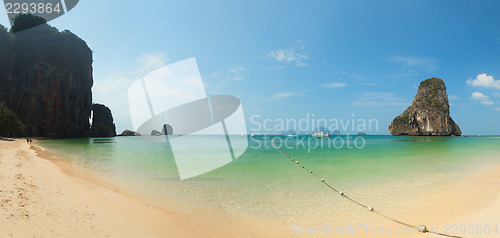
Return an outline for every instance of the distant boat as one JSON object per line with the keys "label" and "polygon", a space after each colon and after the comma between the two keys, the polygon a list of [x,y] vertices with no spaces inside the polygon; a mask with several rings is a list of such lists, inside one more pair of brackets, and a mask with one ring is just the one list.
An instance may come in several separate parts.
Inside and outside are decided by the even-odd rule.
{"label": "distant boat", "polygon": [[297,136],[298,135],[289,134],[286,136],[293,137]]}
{"label": "distant boat", "polygon": [[245,135],[246,134],[242,133],[241,136],[244,137]]}
{"label": "distant boat", "polygon": [[320,132],[316,132],[312,134],[312,136],[317,137],[329,137],[331,136],[328,132],[324,132],[322,131]]}
{"label": "distant boat", "polygon": [[253,133],[252,132],[251,137],[254,137],[256,135]]}

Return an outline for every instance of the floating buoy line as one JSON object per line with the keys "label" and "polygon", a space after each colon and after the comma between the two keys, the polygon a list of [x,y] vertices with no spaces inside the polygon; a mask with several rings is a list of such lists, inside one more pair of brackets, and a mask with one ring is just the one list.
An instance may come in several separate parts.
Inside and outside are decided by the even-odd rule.
{"label": "floating buoy line", "polygon": [[279,150],[289,159],[297,165],[303,169],[307,171],[313,176],[319,180],[324,184],[330,189],[344,198],[364,208],[369,212],[372,212],[376,214],[389,220],[404,226],[409,227],[416,230],[421,233],[427,233],[441,236],[457,238],[463,238],[465,237],[442,233],[429,231],[425,225],[415,226],[405,222],[396,219],[379,212],[372,206],[368,206],[350,197],[343,192],[335,188],[331,185],[323,178],[321,178],[315,174],[312,170],[308,170],[303,164],[296,160],[290,155],[276,144],[276,140],[274,140],[273,143],[275,147]]}

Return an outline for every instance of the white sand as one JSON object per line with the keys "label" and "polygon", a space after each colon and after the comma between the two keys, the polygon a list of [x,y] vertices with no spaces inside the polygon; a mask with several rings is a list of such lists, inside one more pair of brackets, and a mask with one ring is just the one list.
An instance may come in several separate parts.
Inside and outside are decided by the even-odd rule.
{"label": "white sand", "polygon": [[[79,176],[74,176],[68,168],[60,167],[50,160],[42,159],[22,139],[15,142],[0,141],[0,237],[126,237],[214,237],[217,232],[197,229],[186,218],[181,215],[164,212],[147,206],[132,198],[91,182]],[[40,151],[42,157],[51,155]]]}

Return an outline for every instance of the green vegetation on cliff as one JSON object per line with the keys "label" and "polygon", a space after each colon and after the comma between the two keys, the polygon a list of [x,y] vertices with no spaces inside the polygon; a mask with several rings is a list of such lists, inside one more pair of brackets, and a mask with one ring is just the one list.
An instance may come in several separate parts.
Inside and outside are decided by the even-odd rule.
{"label": "green vegetation on cliff", "polygon": [[47,22],[44,18],[36,16],[29,14],[18,14],[14,19],[15,24],[12,27],[11,32],[15,33],[28,29],[47,23]]}
{"label": "green vegetation on cliff", "polygon": [[[10,32],[4,27],[0,25],[0,103],[22,118],[26,126],[26,132],[28,136],[54,137],[62,138],[87,136],[90,129],[89,119],[92,107],[92,95],[91,88],[93,84],[92,71],[92,52],[84,41],[69,31],[60,31],[46,23],[40,24],[44,20],[32,15],[20,15],[16,18],[15,23]],[[34,25],[39,26],[24,30],[19,30]]]}
{"label": "green vegetation on cliff", "polygon": [[448,96],[446,92],[446,87],[442,79],[436,78],[430,78],[421,82],[414,100],[411,106],[406,109],[403,113],[395,118],[389,126],[389,130],[392,135],[418,135],[431,136],[435,135],[440,136],[457,136],[461,135],[461,130],[452,119],[450,115]]}
{"label": "green vegetation on cliff", "polygon": [[19,137],[24,135],[24,132],[26,128],[17,115],[7,108],[1,105],[0,106],[0,137]]}
{"label": "green vegetation on cliff", "polygon": [[403,135],[406,135],[405,131],[409,131],[411,130],[410,119],[407,114],[401,114],[395,118],[391,124],[392,126],[392,131],[397,131],[402,133],[399,134]]}

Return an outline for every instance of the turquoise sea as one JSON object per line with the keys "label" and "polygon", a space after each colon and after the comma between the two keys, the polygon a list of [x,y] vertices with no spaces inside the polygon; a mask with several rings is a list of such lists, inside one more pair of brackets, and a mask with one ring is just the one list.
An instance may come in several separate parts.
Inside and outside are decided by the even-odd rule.
{"label": "turquoise sea", "polygon": [[[184,180],[180,179],[169,143],[152,142],[135,137],[96,138],[40,141],[40,146],[109,183],[121,191],[135,196],[144,203],[178,213],[186,214],[202,222],[225,223],[230,216],[265,227],[287,227],[291,224],[311,225],[328,223],[347,224],[354,222],[377,222],[380,217],[370,216],[358,206],[340,197],[324,185],[318,178],[323,178],[331,185],[358,200],[375,207],[386,214],[403,219],[405,214],[412,206],[431,194],[437,197],[441,195],[439,189],[486,167],[500,164],[500,137],[489,136],[457,137],[404,137],[382,136],[342,136],[327,138],[272,136],[248,137],[249,147],[239,158],[224,166],[199,176]],[[210,147],[210,142],[220,138],[220,136],[192,136],[192,146],[197,148]],[[294,159],[300,161],[300,167],[273,146],[273,138]],[[310,175],[309,170],[313,171],[317,177]],[[222,215],[213,216],[214,210]],[[189,152],[189,147],[182,148]]]}

